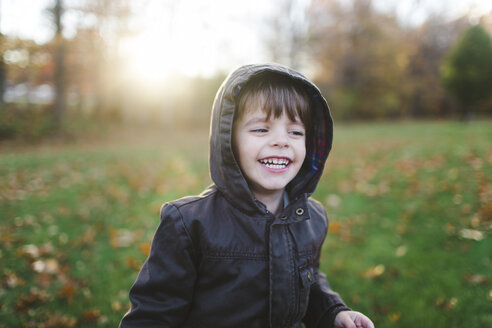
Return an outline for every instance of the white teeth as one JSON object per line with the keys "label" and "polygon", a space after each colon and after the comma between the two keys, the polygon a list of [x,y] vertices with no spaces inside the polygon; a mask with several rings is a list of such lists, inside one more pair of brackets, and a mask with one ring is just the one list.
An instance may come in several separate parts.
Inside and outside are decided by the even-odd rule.
{"label": "white teeth", "polygon": [[277,169],[284,168],[288,165],[290,161],[286,159],[273,158],[267,158],[269,159],[264,159],[260,160],[260,162],[269,168]]}

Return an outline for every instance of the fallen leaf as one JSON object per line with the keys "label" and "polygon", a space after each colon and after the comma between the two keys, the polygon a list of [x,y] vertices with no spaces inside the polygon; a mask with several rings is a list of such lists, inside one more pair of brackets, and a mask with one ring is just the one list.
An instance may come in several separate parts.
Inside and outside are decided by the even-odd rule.
{"label": "fallen leaf", "polygon": [[136,259],[132,257],[128,257],[127,259],[126,257],[126,262],[127,266],[131,268],[131,269],[138,270],[140,269],[140,264]]}
{"label": "fallen leaf", "polygon": [[115,248],[127,247],[131,245],[133,242],[135,238],[135,233],[131,231],[127,230],[110,229],[109,234],[110,232],[110,244]]}
{"label": "fallen leaf", "polygon": [[69,302],[71,304],[73,300],[73,298],[77,293],[77,291],[74,284],[70,282],[68,283],[66,283],[63,288],[60,289],[57,294],[58,294],[59,297],[63,298]]}
{"label": "fallen leaf", "polygon": [[483,239],[483,234],[482,232],[478,230],[468,229],[462,229],[460,232],[460,236],[465,239],[470,239],[472,240],[479,241]]}
{"label": "fallen leaf", "polygon": [[375,278],[380,276],[384,273],[385,269],[385,266],[381,264],[372,267],[365,272],[364,275],[365,278],[370,279]]}
{"label": "fallen leaf", "polygon": [[17,276],[15,273],[7,273],[7,276],[5,280],[5,283],[8,287],[13,288],[18,287],[16,286],[21,286],[25,285],[25,281]]}
{"label": "fallen leaf", "polygon": [[377,305],[373,307],[375,312],[380,314],[384,314],[388,313],[391,309],[392,308],[388,305]]}
{"label": "fallen leaf", "polygon": [[17,254],[19,257],[26,256],[32,259],[34,259],[38,258],[40,254],[39,250],[37,246],[32,244],[27,244],[29,245],[25,245],[18,250]]}
{"label": "fallen leaf", "polygon": [[396,323],[400,318],[401,317],[401,313],[397,312],[398,313],[392,313],[388,315],[389,319],[392,323]]}
{"label": "fallen leaf", "polygon": [[0,244],[8,245],[9,246],[13,244],[16,240],[15,236],[9,233],[2,232],[1,234],[0,232]]}
{"label": "fallen leaf", "polygon": [[42,273],[55,274],[59,272],[59,268],[58,261],[55,259],[48,259],[44,260],[38,260],[32,263],[32,267],[34,271],[38,273]]}
{"label": "fallen leaf", "polygon": [[112,304],[112,309],[115,311],[121,311],[123,309],[123,305],[118,301],[114,301]]}
{"label": "fallen leaf", "polygon": [[458,299],[454,297],[452,298],[446,302],[444,306],[446,310],[450,310],[454,309],[458,301]]}
{"label": "fallen leaf", "polygon": [[404,256],[407,252],[407,247],[403,245],[397,248],[395,253],[397,257],[401,257]]}
{"label": "fallen leaf", "polygon": [[452,224],[454,223],[448,222],[447,222],[445,226],[445,230],[449,233],[454,233],[455,229],[454,225]]}
{"label": "fallen leaf", "polygon": [[448,300],[441,298],[439,298],[436,302],[436,306],[440,308],[442,308],[447,311],[454,309],[457,303],[458,303],[458,299],[456,297],[452,297],[452,298]]}
{"label": "fallen leaf", "polygon": [[35,279],[36,284],[44,288],[48,288],[51,284],[53,280],[53,276],[52,274],[44,273],[40,273],[42,274],[38,274]]}
{"label": "fallen leaf", "polygon": [[140,251],[144,254],[148,256],[150,252],[150,248],[151,248],[150,244],[146,243],[142,243],[140,246]]}
{"label": "fallen leaf", "polygon": [[396,228],[396,230],[399,235],[403,235],[407,233],[408,232],[408,228],[406,224],[399,224]]}
{"label": "fallen leaf", "polygon": [[467,273],[465,276],[465,280],[472,284],[476,285],[481,284],[486,284],[488,283],[488,279],[486,276],[479,274],[475,274]]}
{"label": "fallen leaf", "polygon": [[44,256],[52,254],[54,252],[54,248],[51,242],[47,242],[45,243],[39,247],[39,251],[41,256]]}
{"label": "fallen leaf", "polygon": [[336,234],[340,231],[341,227],[341,224],[338,222],[332,222],[334,223],[330,223],[329,228],[329,232],[335,234]]}
{"label": "fallen leaf", "polygon": [[31,308],[35,305],[37,304],[46,302],[48,300],[49,296],[46,291],[43,291],[33,287],[32,289],[31,287],[29,294],[19,296],[18,300],[15,306],[18,311],[25,311]]}
{"label": "fallen leaf", "polygon": [[97,309],[92,309],[94,310],[85,311],[82,315],[82,321],[85,323],[97,323],[97,322],[101,316],[101,314],[99,310]]}
{"label": "fallen leaf", "polygon": [[68,207],[64,206],[59,206],[58,209],[58,213],[62,216],[68,216],[70,213],[70,209]]}
{"label": "fallen leaf", "polygon": [[359,304],[361,300],[361,297],[358,295],[356,294],[352,296],[352,303],[357,304]]}
{"label": "fallen leaf", "polygon": [[338,195],[334,194],[331,194],[327,196],[325,202],[329,207],[335,208],[339,207],[341,203],[341,199]]}
{"label": "fallen leaf", "polygon": [[69,317],[58,314],[54,314],[56,315],[50,317],[44,324],[44,327],[53,328],[68,328],[73,327],[77,324],[77,320],[74,318]]}
{"label": "fallen leaf", "polygon": [[95,229],[91,226],[90,226],[85,230],[84,234],[77,239],[76,244],[82,244],[89,245],[93,244],[95,239],[96,233]]}

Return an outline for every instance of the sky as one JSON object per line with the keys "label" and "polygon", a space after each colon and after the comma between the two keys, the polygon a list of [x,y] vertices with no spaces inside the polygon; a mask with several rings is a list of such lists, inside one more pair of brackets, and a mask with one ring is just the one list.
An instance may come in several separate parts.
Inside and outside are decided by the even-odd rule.
{"label": "sky", "polygon": [[[170,70],[170,67],[155,67],[164,62],[174,62],[174,68],[187,75],[211,75],[218,70],[228,71],[231,67],[239,64],[264,61],[268,58],[263,47],[267,29],[265,25],[266,17],[274,12],[278,5],[278,0],[182,0],[178,1],[152,0],[140,0],[147,5],[139,10],[140,15],[135,21],[139,36],[121,41],[121,53],[132,59],[135,71],[149,75],[162,75]],[[46,13],[46,8],[53,5],[55,0],[0,0],[0,28],[3,34],[36,40],[39,44],[49,41],[53,36],[53,28]],[[450,18],[457,17],[467,12],[478,17],[492,11],[492,0],[373,0],[376,7],[382,10],[395,11],[402,20],[409,24],[419,24],[430,14],[442,13]],[[66,37],[74,36],[77,19],[76,15],[68,13],[64,18]],[[311,0],[296,0],[301,8],[308,5]],[[75,3],[81,0],[65,0],[66,3]],[[156,46],[155,39],[162,40]]]}

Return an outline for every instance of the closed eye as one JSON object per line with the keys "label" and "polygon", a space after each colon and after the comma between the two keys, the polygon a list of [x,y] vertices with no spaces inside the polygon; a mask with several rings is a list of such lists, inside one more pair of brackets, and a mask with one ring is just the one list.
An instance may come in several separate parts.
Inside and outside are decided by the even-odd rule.
{"label": "closed eye", "polygon": [[293,130],[295,131],[291,131],[291,135],[292,134],[296,136],[303,136],[306,134],[302,131]]}
{"label": "closed eye", "polygon": [[268,130],[264,128],[258,128],[250,130],[250,132],[260,133],[264,133],[268,132]]}

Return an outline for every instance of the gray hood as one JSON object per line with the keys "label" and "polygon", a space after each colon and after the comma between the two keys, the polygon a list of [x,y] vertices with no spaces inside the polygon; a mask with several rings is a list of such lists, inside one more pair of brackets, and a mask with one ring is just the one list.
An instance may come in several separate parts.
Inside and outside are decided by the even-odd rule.
{"label": "gray hood", "polygon": [[328,105],[317,87],[301,74],[287,67],[276,64],[263,64],[261,65],[248,65],[238,68],[229,75],[218,90],[213,106],[210,135],[210,170],[212,179],[215,184],[232,205],[244,212],[251,215],[258,212],[264,213],[267,209],[263,204],[255,200],[234,156],[232,148],[232,129],[233,119],[236,109],[236,99],[242,86],[253,77],[264,73],[278,74],[286,78],[303,82],[311,96],[311,102],[313,117],[313,129],[310,140],[306,140],[306,158],[301,169],[297,175],[286,188],[288,192],[290,199],[294,201],[300,197],[307,197],[313,193],[322,174],[325,162],[331,149],[333,134],[333,124]]}

